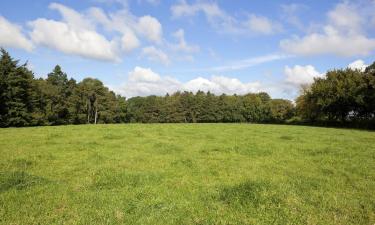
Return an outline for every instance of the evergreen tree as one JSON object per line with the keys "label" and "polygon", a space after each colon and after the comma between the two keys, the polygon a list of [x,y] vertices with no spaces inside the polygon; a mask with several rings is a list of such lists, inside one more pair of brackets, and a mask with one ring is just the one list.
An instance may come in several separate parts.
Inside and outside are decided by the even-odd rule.
{"label": "evergreen tree", "polygon": [[33,76],[32,72],[27,69],[26,64],[18,66],[18,61],[12,59],[8,53],[3,49],[1,49],[0,70],[0,84],[1,88],[0,97],[1,101],[0,106],[0,123],[2,127],[11,126],[27,126],[32,124],[31,115],[33,108],[32,101],[32,88]]}

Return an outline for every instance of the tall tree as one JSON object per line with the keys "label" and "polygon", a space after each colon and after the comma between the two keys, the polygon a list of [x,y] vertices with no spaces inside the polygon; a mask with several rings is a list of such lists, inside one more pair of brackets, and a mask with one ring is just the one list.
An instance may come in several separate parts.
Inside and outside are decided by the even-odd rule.
{"label": "tall tree", "polygon": [[32,100],[33,93],[32,85],[33,79],[33,75],[31,71],[27,69],[27,65],[26,64],[18,66],[18,61],[12,59],[8,53],[3,49],[1,49],[0,70],[0,84],[1,88],[0,97],[1,101],[0,106],[0,122],[1,126],[26,126],[31,125],[32,120],[31,115],[33,109]]}

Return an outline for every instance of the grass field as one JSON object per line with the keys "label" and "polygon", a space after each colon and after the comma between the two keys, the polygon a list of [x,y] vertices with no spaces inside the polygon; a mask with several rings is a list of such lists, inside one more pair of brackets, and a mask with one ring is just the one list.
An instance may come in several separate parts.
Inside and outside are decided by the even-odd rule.
{"label": "grass field", "polygon": [[224,124],[126,124],[122,125],[93,125],[0,129],[0,224],[323,224],[364,224],[373,225],[375,221],[375,132],[341,129],[274,125]]}

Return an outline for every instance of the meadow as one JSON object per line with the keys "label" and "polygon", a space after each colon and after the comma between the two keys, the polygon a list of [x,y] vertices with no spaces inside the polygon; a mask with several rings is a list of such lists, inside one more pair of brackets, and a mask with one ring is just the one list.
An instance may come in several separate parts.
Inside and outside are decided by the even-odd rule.
{"label": "meadow", "polygon": [[15,128],[0,129],[0,224],[323,224],[362,224],[373,225],[375,221],[375,133],[367,131],[299,126],[240,124],[125,124],[121,125],[77,125],[49,127]]}

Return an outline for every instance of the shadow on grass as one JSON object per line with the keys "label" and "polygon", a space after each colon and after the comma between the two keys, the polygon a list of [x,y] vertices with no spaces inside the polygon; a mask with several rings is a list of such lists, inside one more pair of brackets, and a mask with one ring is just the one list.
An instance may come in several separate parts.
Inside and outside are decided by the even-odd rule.
{"label": "shadow on grass", "polygon": [[272,190],[272,186],[266,182],[245,181],[245,182],[239,184],[234,186],[229,186],[222,188],[219,194],[219,200],[229,205],[234,206],[238,205],[241,206],[247,206],[258,207],[262,205],[279,205],[281,202],[280,196],[276,195]]}
{"label": "shadow on grass", "polygon": [[41,185],[45,184],[50,182],[48,180],[42,177],[32,175],[22,171],[15,171],[11,172],[0,172],[0,193],[5,192],[12,189],[21,190],[23,190],[32,187],[32,186]]}

